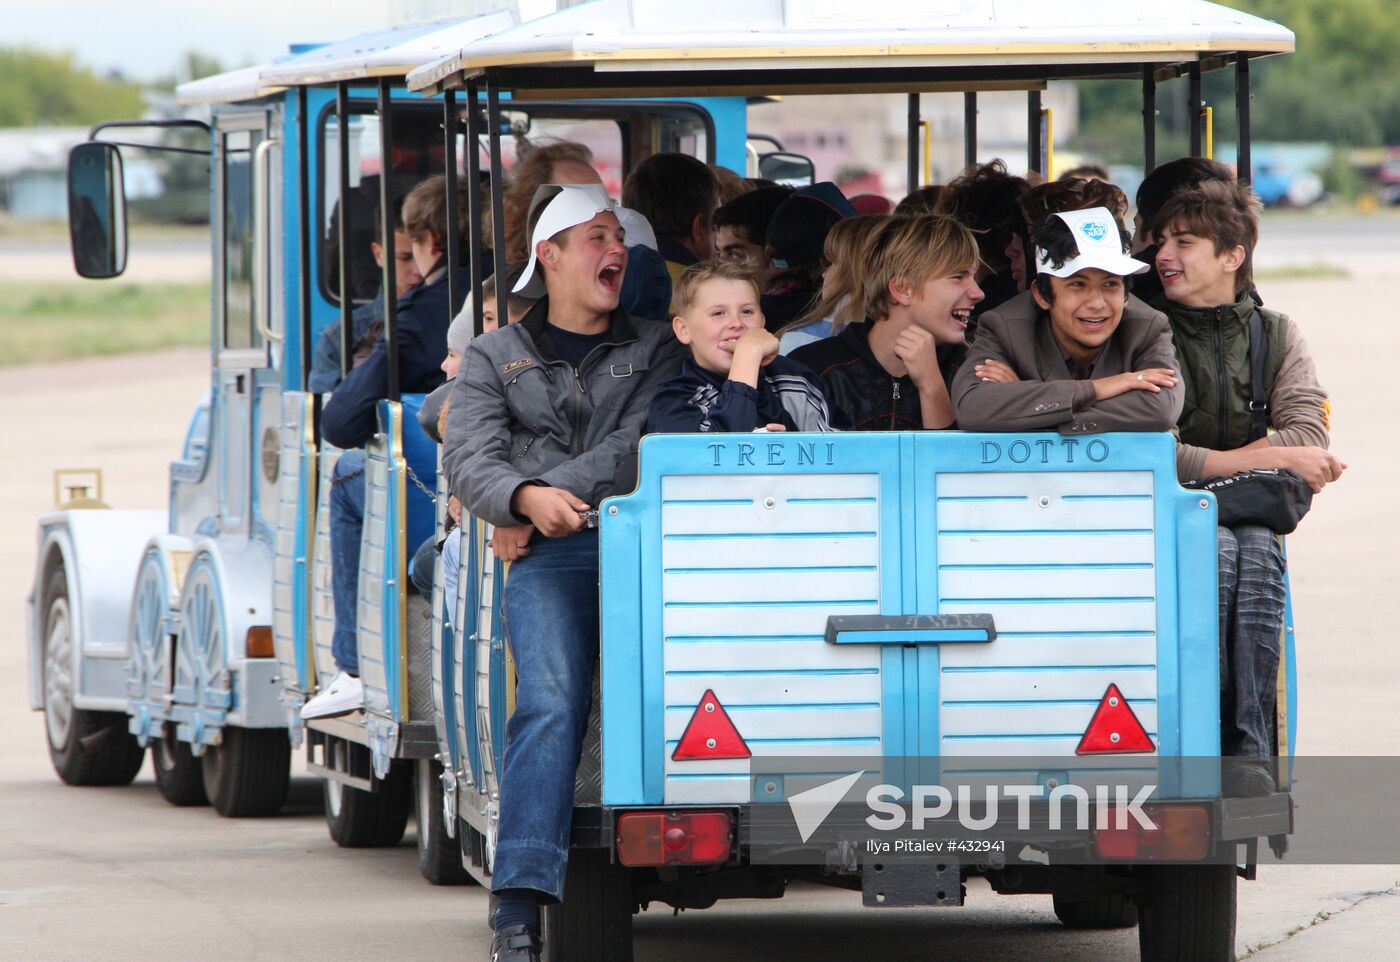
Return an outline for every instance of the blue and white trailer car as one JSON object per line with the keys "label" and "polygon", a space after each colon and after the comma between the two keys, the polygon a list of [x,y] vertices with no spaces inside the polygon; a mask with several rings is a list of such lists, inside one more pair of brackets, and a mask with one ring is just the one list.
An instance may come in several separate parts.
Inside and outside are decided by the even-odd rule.
{"label": "blue and white trailer car", "polygon": [[[960,904],[962,880],[980,873],[1001,892],[1054,892],[1058,914],[1071,926],[1141,924],[1143,958],[1225,958],[1232,954],[1236,860],[1248,876],[1259,837],[1285,837],[1291,823],[1287,792],[1245,804],[1220,797],[1218,770],[1180,762],[1219,754],[1212,500],[1176,485],[1168,437],[944,434],[657,438],[642,443],[637,491],[601,506],[602,642],[595,731],[580,767],[567,899],[545,915],[553,959],[629,959],[632,912],[653,902],[697,909],[725,897],[776,897],[797,877],[862,891],[869,905]],[[62,508],[42,518],[30,618],[31,704],[44,712],[56,771],[71,784],[129,782],[150,746],[162,794],[176,805],[210,801],[222,815],[273,814],[282,804],[294,745],[326,780],[331,833],[341,845],[392,844],[401,837],[416,782],[421,863],[432,881],[490,880],[499,772],[514,683],[498,602],[507,571],[485,552],[486,526],[468,518],[460,596],[416,604],[405,591],[410,550],[440,523],[446,489],[413,414],[420,399],[391,390],[366,453],[369,497],[359,575],[359,641],[367,693],[364,713],[302,725],[296,711],[331,673],[327,488],[337,452],[317,436],[320,397],[305,390],[312,344],[354,305],[347,195],[394,165],[392,135],[420,120],[445,131],[440,151],[421,141],[423,170],[464,168],[476,213],[486,205],[477,173],[484,152],[499,191],[503,137],[556,120],[607,122],[628,166],[657,150],[687,149],[740,171],[749,167],[745,98],[790,93],[897,92],[910,97],[910,186],[918,173],[919,93],[963,91],[974,124],[978,90],[1026,90],[1029,168],[1046,167],[1039,94],[1050,79],[1132,78],[1143,84],[1147,166],[1153,166],[1156,84],[1187,75],[1196,102],[1203,70],[1235,70],[1243,156],[1247,156],[1250,61],[1293,49],[1289,30],[1210,3],[905,2],[887,13],[823,3],[717,1],[695,9],[647,0],[597,0],[518,26],[509,14],[398,29],[184,86],[182,94],[209,102],[214,284],[210,390],[171,469],[168,513]],[[776,856],[762,834],[832,767],[773,769],[794,759],[857,761],[850,775],[903,783],[888,760],[914,758],[933,779],[998,775],[997,757],[1047,790],[1076,783],[1087,758],[1111,773],[1150,777],[1185,849],[1160,849],[1160,837],[1085,832],[1022,838],[1036,857],[1014,863],[985,851],[912,871],[856,857],[814,834]],[[126,262],[119,147],[95,140],[73,153],[75,262],[86,276],[115,276]],[[1294,729],[1291,635],[1281,681],[1278,753],[1289,754]],[[1083,868],[1073,854],[1107,847],[1117,862]],[[480,219],[473,216],[467,260],[480,262]],[[1126,703],[1138,728],[1113,727]]]}

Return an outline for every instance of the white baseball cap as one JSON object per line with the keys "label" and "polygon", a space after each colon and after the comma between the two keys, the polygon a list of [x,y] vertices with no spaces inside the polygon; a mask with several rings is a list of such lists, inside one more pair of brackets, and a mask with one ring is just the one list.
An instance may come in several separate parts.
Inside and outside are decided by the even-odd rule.
{"label": "white baseball cap", "polygon": [[537,220],[531,237],[528,263],[513,291],[531,299],[545,297],[546,288],[542,272],[537,269],[537,248],[540,241],[546,240],[572,227],[588,222],[601,212],[614,210],[614,206],[601,185],[545,184],[537,189],[530,206],[531,213],[544,207]]}
{"label": "white baseball cap", "polygon": [[1076,243],[1078,254],[1056,268],[1043,248],[1037,247],[1035,253],[1036,272],[1063,278],[1068,277],[1086,268],[1095,268],[1120,276],[1135,275],[1149,270],[1151,265],[1123,254],[1122,238],[1117,220],[1106,207],[1084,209],[1053,214],[1065,223]]}

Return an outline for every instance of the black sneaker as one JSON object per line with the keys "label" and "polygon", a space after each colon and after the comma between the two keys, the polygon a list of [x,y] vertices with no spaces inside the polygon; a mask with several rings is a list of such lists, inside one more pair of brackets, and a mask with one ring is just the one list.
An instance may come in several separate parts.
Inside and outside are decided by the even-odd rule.
{"label": "black sneaker", "polygon": [[1276,789],[1274,777],[1265,763],[1236,762],[1226,772],[1222,793],[1227,797],[1246,798],[1267,796],[1273,794]]}
{"label": "black sneaker", "polygon": [[493,939],[490,958],[491,962],[540,962],[541,957],[542,943],[534,926],[523,924],[511,926],[496,931]]}

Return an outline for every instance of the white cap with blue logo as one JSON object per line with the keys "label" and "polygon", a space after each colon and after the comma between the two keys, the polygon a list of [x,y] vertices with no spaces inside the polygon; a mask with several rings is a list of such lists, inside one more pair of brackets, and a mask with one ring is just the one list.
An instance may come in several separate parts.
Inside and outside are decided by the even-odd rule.
{"label": "white cap with blue logo", "polygon": [[1042,247],[1035,250],[1036,272],[1064,278],[1087,268],[1095,268],[1120,276],[1134,275],[1150,270],[1150,265],[1125,254],[1118,224],[1112,213],[1103,206],[1054,214],[1068,226],[1077,246],[1078,253],[1056,268]]}

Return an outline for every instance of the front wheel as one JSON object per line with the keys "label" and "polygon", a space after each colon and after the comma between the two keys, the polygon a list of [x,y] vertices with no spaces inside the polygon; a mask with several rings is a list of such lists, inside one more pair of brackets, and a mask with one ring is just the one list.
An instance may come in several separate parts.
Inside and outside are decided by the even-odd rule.
{"label": "front wheel", "polygon": [[430,759],[420,759],[415,764],[415,812],[420,872],[427,881],[435,885],[461,885],[473,880],[463,867],[461,849],[457,839],[448,836],[444,822],[442,772],[442,764]]}
{"label": "front wheel", "polygon": [[632,929],[634,902],[632,897],[630,869],[612,861],[610,851],[603,849],[572,849],[569,853],[563,902],[543,909],[544,962],[632,962]]}
{"label": "front wheel", "polygon": [[127,729],[127,717],[124,713],[93,711],[75,707],[74,642],[70,604],[65,573],[60,567],[50,574],[46,587],[47,608],[45,612],[43,668],[45,726],[49,752],[54,769],[64,783],[76,786],[108,786],[129,784],[139,771],[144,760],[144,751]]}
{"label": "front wheel", "polygon": [[1234,865],[1207,865],[1173,866],[1161,865],[1140,868],[1139,875],[1146,883],[1143,903],[1139,909],[1139,933],[1140,955],[1143,962],[1226,962],[1235,958],[1237,874]]}
{"label": "front wheel", "polygon": [[264,817],[274,815],[280,810],[287,797],[290,779],[290,744],[285,729],[252,729],[227,727],[223,729],[222,745],[207,747],[202,757],[202,784],[209,801],[220,815],[227,817]]}

